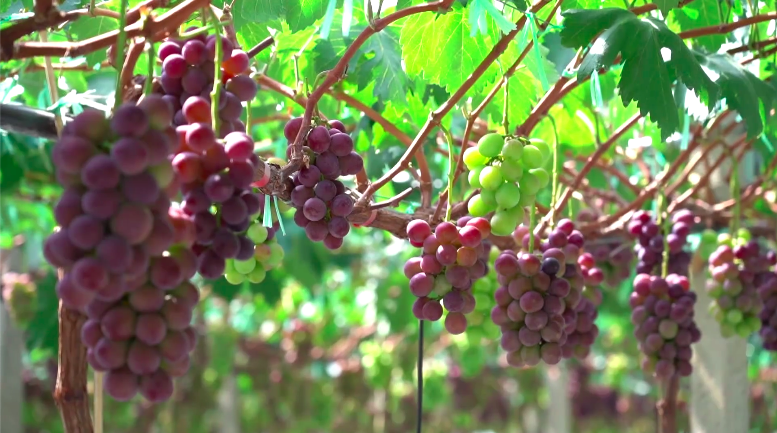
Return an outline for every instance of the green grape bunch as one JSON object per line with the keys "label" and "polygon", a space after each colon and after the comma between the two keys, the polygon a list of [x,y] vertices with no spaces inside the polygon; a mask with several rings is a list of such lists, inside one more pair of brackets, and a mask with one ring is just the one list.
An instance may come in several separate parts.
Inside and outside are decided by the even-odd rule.
{"label": "green grape bunch", "polygon": [[483,136],[478,142],[477,146],[467,149],[463,156],[463,160],[469,171],[468,178],[470,185],[474,188],[479,188],[480,192],[472,197],[468,204],[468,212],[475,217],[481,217],[493,212],[491,219],[492,233],[498,236],[509,236],[525,218],[525,207],[532,206],[539,191],[548,186],[550,179],[548,172],[543,168],[550,158],[550,148],[543,140],[501,135],[496,133],[490,133]]}
{"label": "green grape bunch", "polygon": [[245,260],[229,259],[226,262],[225,278],[230,284],[237,285],[247,281],[254,284],[261,283],[266,277],[267,272],[281,265],[284,257],[284,251],[281,245],[277,242],[276,233],[279,228],[277,222],[271,227],[265,227],[260,221],[256,221],[247,229],[246,236],[255,244],[253,256]]}

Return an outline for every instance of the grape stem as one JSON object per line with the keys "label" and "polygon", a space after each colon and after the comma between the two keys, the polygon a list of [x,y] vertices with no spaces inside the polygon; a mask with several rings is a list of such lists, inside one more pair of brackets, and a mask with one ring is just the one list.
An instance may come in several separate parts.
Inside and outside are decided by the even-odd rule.
{"label": "grape stem", "polygon": [[[121,64],[121,61],[124,57],[125,47],[124,47],[127,36],[126,29],[126,17],[128,6],[128,0],[121,0],[119,11],[119,31],[115,48],[116,48],[116,59],[115,64]],[[124,84],[120,76],[117,80],[116,88],[114,98],[114,111],[122,104],[122,95]]]}
{"label": "grape stem", "polygon": [[725,151],[731,160],[732,167],[731,172],[730,190],[731,198],[734,200],[733,215],[730,226],[730,232],[733,236],[738,232],[741,215],[741,201],[739,183],[738,163],[739,164],[738,159],[734,157],[734,153],[731,149],[724,146]]}
{"label": "grape stem", "polygon": [[663,397],[656,405],[659,418],[659,433],[677,433],[677,424],[676,420],[677,404],[677,398],[679,390],[679,377],[675,374],[668,379],[665,384]]}
{"label": "grape stem", "polygon": [[536,223],[536,214],[535,203],[533,200],[529,207],[530,218],[529,225],[529,249],[528,253],[531,254],[534,252],[534,246],[535,240],[534,231],[534,227]]}
{"label": "grape stem", "polygon": [[449,151],[449,156],[448,160],[449,164],[448,171],[448,184],[447,188],[449,192],[447,202],[447,208],[445,220],[450,222],[453,205],[452,190],[454,179],[454,172],[455,170],[453,158],[453,139],[448,129],[441,125],[439,127],[443,133],[447,142]]}
{"label": "grape stem", "polygon": [[275,42],[274,38],[271,36],[269,36],[247,51],[248,58],[253,58],[260,53],[266,49],[272,46]]}
{"label": "grape stem", "polygon": [[[508,114],[509,102],[509,81],[510,75],[505,74],[503,77],[503,90],[504,94],[503,109],[503,115],[502,122],[504,129],[504,135],[509,135],[509,119]],[[450,191],[450,185],[449,188]]]}
{"label": "grape stem", "polygon": [[558,183],[559,179],[558,164],[558,135],[557,126],[555,120],[552,116],[547,116],[552,123],[554,135],[554,141],[552,154],[553,158],[551,196],[549,223],[552,228],[555,222],[556,206],[558,198]]}
{"label": "grape stem", "polygon": [[212,128],[218,135],[220,118],[219,113],[219,102],[222,84],[221,82],[222,76],[221,65],[223,53],[222,35],[222,25],[220,19],[213,10],[209,8],[208,10],[213,26],[216,30],[215,37],[214,81],[211,93],[211,106]]}
{"label": "grape stem", "polygon": [[148,67],[147,76],[144,85],[144,95],[147,96],[151,95],[153,91],[153,81],[155,70],[155,49],[153,40],[148,40],[146,44],[146,50],[148,58]]}

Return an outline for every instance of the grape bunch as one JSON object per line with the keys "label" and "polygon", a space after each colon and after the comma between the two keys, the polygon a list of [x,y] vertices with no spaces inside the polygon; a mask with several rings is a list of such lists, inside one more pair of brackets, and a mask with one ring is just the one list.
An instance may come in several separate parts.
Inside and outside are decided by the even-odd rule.
{"label": "grape bunch", "polygon": [[[763,341],[763,345],[764,349],[777,352],[777,273],[773,272],[760,272],[755,275],[754,282],[756,285],[759,296],[764,306],[760,314],[761,326],[759,333]],[[773,267],[777,262],[777,257],[774,252],[770,252],[769,256],[769,262]]]}
{"label": "grape bunch", "polygon": [[[201,123],[210,124],[212,120],[210,104],[215,72],[216,36],[200,34],[185,40],[168,39],[159,46],[158,57],[163,63],[163,70],[160,81],[163,97],[170,104],[174,111],[173,124],[177,126]],[[258,89],[256,83],[248,75],[243,75],[249,68],[249,58],[244,51],[233,48],[229,40],[222,36],[222,57],[220,61],[223,88],[220,93],[218,112],[221,120],[218,133],[219,137],[224,137],[231,132],[247,130],[245,124],[240,120],[243,113],[243,102],[251,101],[256,95]]]}
{"label": "grape bunch", "polygon": [[247,280],[255,284],[261,283],[265,279],[267,271],[279,266],[284,258],[284,250],[278,242],[275,236],[278,229],[277,225],[272,227],[265,227],[259,222],[255,222],[247,229],[246,236],[255,244],[253,255],[249,258],[244,260],[232,259],[227,259],[226,264],[225,277],[228,282],[235,285],[240,284]]}
{"label": "grape bunch", "polygon": [[467,149],[462,158],[469,171],[468,179],[472,188],[480,188],[480,192],[472,197],[468,203],[468,210],[471,216],[483,217],[492,212],[491,223],[493,233],[498,236],[509,236],[523,220],[525,213],[524,207],[533,205],[537,193],[548,185],[550,177],[544,167],[550,156],[550,150],[547,144],[540,140],[527,140],[522,138],[504,137],[495,133],[489,133],[480,138],[477,146]]}
{"label": "grape bunch", "polygon": [[194,332],[190,326],[193,310],[199,298],[198,290],[187,281],[196,273],[196,258],[190,249],[195,233],[193,224],[179,208],[172,206],[169,195],[178,188],[164,190],[171,185],[177,186],[168,156],[173,148],[169,131],[172,112],[160,96],[150,96],[137,105],[120,106],[108,122],[100,112],[85,111],[68,124],[52,151],[58,177],[67,188],[53,210],[60,229],[49,237],[44,245],[44,255],[52,265],[65,271],[55,290],[65,306],[85,313],[89,319],[82,329],[82,341],[87,348],[88,361],[96,371],[106,371],[105,391],[116,400],[127,400],[139,393],[151,402],[167,401],[173,390],[172,378],[184,374],[188,368],[188,354],[195,344]]}
{"label": "grape bunch", "polygon": [[458,220],[456,225],[447,221],[440,224],[433,231],[425,220],[412,220],[407,227],[407,233],[412,245],[423,249],[422,255],[408,260],[404,267],[404,273],[410,279],[409,286],[414,296],[418,297],[413,306],[413,313],[419,320],[438,321],[443,315],[443,306],[448,312],[444,323],[446,330],[452,334],[461,334],[466,330],[467,324],[466,314],[471,313],[475,307],[475,299],[471,291],[473,282],[485,276],[488,271],[487,262],[491,247],[484,240],[489,236],[491,227],[487,219],[464,217]]}
{"label": "grape bunch", "polygon": [[501,286],[493,293],[497,304],[491,311],[491,319],[502,331],[501,346],[507,353],[507,360],[510,365],[518,367],[535,365],[542,361],[549,364],[557,364],[562,358],[562,347],[566,342],[568,334],[565,328],[576,320],[574,309],[580,301],[580,292],[573,290],[568,280],[562,277],[566,271],[566,260],[562,251],[556,248],[551,248],[543,254],[542,259],[535,255],[527,253],[518,254],[509,250],[503,251],[493,264]]}
{"label": "grape bunch", "polygon": [[[621,283],[627,280],[631,275],[632,264],[634,257],[634,249],[632,244],[624,241],[623,239],[597,239],[595,245],[589,244],[586,250],[592,255],[595,262],[595,266],[601,270],[604,274],[604,284],[612,288],[620,287]],[[599,214],[593,208],[584,208],[579,211],[576,216],[577,221],[583,223],[592,223],[596,221]]]}
{"label": "grape bunch", "polygon": [[671,232],[665,236],[662,229],[647,211],[641,210],[634,213],[628,225],[628,230],[631,235],[635,236],[638,240],[634,250],[638,258],[637,274],[653,274],[660,273],[663,259],[664,246],[665,242],[669,249],[668,272],[688,277],[691,255],[683,249],[687,242],[687,237],[690,233],[695,218],[692,212],[688,210],[681,210],[671,215]]}
{"label": "grape bunch", "polygon": [[709,257],[708,262],[709,278],[706,283],[706,290],[713,300],[708,311],[721,324],[721,334],[726,338],[737,334],[744,339],[761,328],[760,314],[764,306],[759,297],[754,279],[757,273],[768,271],[768,263],[757,242],[750,240],[749,232],[740,230],[741,236],[734,238],[727,234],[722,234],[718,238],[719,246]]}
{"label": "grape bunch", "polygon": [[196,230],[196,242],[192,248],[198,259],[197,270],[204,279],[217,279],[225,273],[227,259],[248,260],[253,257],[255,244],[245,234],[261,210],[262,197],[251,188],[256,168],[262,163],[254,152],[254,141],[243,132],[231,132],[221,141],[216,138],[211,127],[206,123],[179,126],[175,129],[179,138],[178,148],[171,163],[182,185],[183,200],[181,204],[182,211],[193,219]]}
{"label": "grape bunch", "polygon": [[654,374],[657,378],[665,379],[677,374],[688,377],[692,371],[691,361],[692,353],[691,344],[698,342],[701,334],[694,321],[694,305],[696,301],[696,293],[689,291],[690,284],[686,276],[671,274],[664,278],[643,273],[636,276],[633,283],[633,291],[630,298],[630,305],[632,309],[631,320],[635,328],[634,334],[639,342],[639,350],[643,353],[642,366],[643,370]]}
{"label": "grape bunch", "polygon": [[25,327],[34,317],[38,306],[37,299],[37,286],[30,274],[21,274],[13,272],[6,272],[2,274],[2,300],[4,305],[15,324],[21,328]]}
{"label": "grape bunch", "polygon": [[[294,188],[291,194],[291,201],[295,208],[294,222],[300,227],[304,228],[309,239],[316,242],[322,242],[329,249],[336,250],[342,246],[344,237],[350,232],[350,224],[347,218],[353,211],[354,201],[348,194],[344,185],[338,178],[344,176],[355,175],[363,169],[363,159],[354,149],[353,139],[348,135],[342,122],[335,120],[326,125],[315,126],[308,132],[305,142],[311,162],[309,166],[301,168],[293,178]],[[303,118],[293,118],[285,125],[284,134],[289,143],[286,156],[290,157],[291,145],[300,131]]]}

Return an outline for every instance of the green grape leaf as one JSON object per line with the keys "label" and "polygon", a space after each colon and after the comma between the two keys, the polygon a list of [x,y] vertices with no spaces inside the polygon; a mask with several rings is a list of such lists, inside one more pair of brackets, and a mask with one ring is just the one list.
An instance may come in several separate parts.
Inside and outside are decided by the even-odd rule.
{"label": "green grape leaf", "polygon": [[[408,78],[402,67],[401,49],[396,34],[389,28],[371,37],[361,49],[363,55],[372,53],[372,57],[361,65],[359,69],[365,72],[371,71],[371,74],[361,73],[358,80],[361,89],[374,82],[374,96],[381,100],[387,100],[402,101],[406,99],[407,85]],[[368,77],[367,82],[362,78]]]}
{"label": "green grape leaf", "polygon": [[[237,39],[241,46],[246,50],[248,50],[256,45],[263,40],[270,36],[270,32],[266,26],[253,23],[245,23],[237,33]],[[269,49],[265,51],[269,51]]]}
{"label": "green grape leaf", "polygon": [[[676,22],[679,27],[683,31],[701,27],[713,26],[721,23],[719,4],[718,0],[696,0],[685,5],[681,8],[673,10],[672,16],[670,21]],[[712,52],[716,52],[726,40],[725,34],[712,34],[692,39],[692,43],[697,44]]]}
{"label": "green grape leaf", "polygon": [[[470,38],[470,28],[467,15],[460,8],[442,15],[436,16],[430,13],[419,14],[408,18],[401,30],[400,41],[408,75],[422,75],[428,82],[440,85],[451,91],[460,87],[491,49],[486,37],[479,35]],[[477,92],[498,74],[498,67],[492,64],[471,90]]]}
{"label": "green grape leaf", "polygon": [[287,14],[290,7],[290,3],[295,3],[292,1],[286,2],[274,0],[245,0],[237,2],[232,14],[237,19],[239,16],[242,21],[247,21],[256,23],[274,20],[283,17]]}
{"label": "green grape leaf", "polygon": [[694,52],[696,58],[710,75],[714,76],[719,87],[719,93],[715,93],[712,101],[725,98],[728,106],[732,109],[736,110],[743,119],[746,125],[748,138],[758,137],[764,129],[764,122],[767,114],[777,101],[777,89],[771,85],[763,81],[740,65],[730,56],[726,54],[714,54],[706,55]]}
{"label": "green grape leaf", "polygon": [[298,31],[314,24],[318,18],[322,18],[325,14],[328,3],[328,0],[287,0],[279,3],[285,3],[285,14],[287,23],[292,31]]}
{"label": "green grape leaf", "polygon": [[652,2],[658,7],[662,14],[665,19],[668,15],[670,10],[677,8],[679,4],[679,0],[653,0]]}
{"label": "green grape leaf", "polygon": [[[112,18],[99,16],[95,17],[87,16],[83,16],[71,24],[69,28],[72,34],[77,40],[82,41],[118,28],[117,20]],[[91,67],[101,62],[107,58],[107,49],[101,49],[86,55],[87,64]]]}
{"label": "green grape leaf", "polygon": [[[584,59],[578,71],[578,80],[582,81],[597,69],[611,66],[620,54],[623,66],[618,87],[624,106],[635,100],[642,116],[647,116],[659,126],[663,139],[678,130],[680,124],[677,107],[672,94],[672,86],[676,77],[710,104],[712,100],[709,95],[716,91],[717,86],[706,74],[690,50],[679,36],[671,31],[664,22],[651,18],[641,18],[624,9],[609,8],[598,10],[571,10],[564,12],[564,29],[560,32],[562,44],[569,47],[580,48],[592,43],[592,47]],[[667,48],[672,56],[664,61],[661,48]]]}

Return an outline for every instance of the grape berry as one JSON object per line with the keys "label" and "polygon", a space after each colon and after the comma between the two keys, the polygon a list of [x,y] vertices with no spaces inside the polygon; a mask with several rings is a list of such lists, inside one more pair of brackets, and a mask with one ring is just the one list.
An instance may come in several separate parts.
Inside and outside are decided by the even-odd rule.
{"label": "grape berry", "polygon": [[663,229],[656,223],[648,212],[640,210],[634,213],[628,225],[628,232],[639,240],[635,247],[635,252],[638,258],[637,274],[656,274],[661,272],[664,248],[665,242],[669,249],[668,272],[684,276],[688,276],[691,255],[683,249],[687,242],[687,239],[695,219],[693,214],[687,210],[681,210],[671,215],[672,228],[669,234],[663,233]]}

